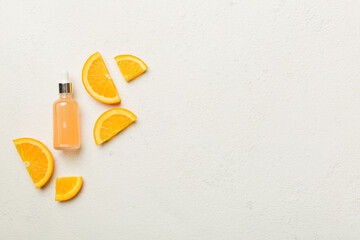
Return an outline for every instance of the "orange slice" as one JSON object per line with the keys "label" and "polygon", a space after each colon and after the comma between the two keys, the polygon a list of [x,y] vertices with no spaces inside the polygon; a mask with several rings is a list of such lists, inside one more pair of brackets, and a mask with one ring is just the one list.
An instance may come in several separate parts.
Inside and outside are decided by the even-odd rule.
{"label": "orange slice", "polygon": [[99,101],[104,103],[111,104],[119,103],[121,100],[118,93],[116,88],[105,64],[102,57],[99,52],[92,54],[86,62],[83,68],[82,74],[82,78],[83,84],[88,93],[95,99]]}
{"label": "orange slice", "polygon": [[114,58],[123,76],[127,82],[137,77],[147,70],[148,68],[146,64],[140,59],[134,56],[130,55],[119,55]]}
{"label": "orange slice", "polygon": [[65,201],[70,199],[77,195],[81,188],[82,187],[83,179],[80,175],[79,177],[67,177],[57,178],[56,181],[56,193],[55,200],[58,201]]}
{"label": "orange slice", "polygon": [[13,141],[20,156],[26,166],[28,172],[33,181],[36,188],[39,188],[46,184],[52,174],[54,165],[53,160],[51,153],[45,145],[39,141],[31,138],[21,138],[13,140]]}
{"label": "orange slice", "polygon": [[131,112],[125,109],[121,108],[114,108],[103,113],[97,120],[94,127],[94,134],[95,144],[99,145],[107,141],[116,135],[127,127],[138,118]]}

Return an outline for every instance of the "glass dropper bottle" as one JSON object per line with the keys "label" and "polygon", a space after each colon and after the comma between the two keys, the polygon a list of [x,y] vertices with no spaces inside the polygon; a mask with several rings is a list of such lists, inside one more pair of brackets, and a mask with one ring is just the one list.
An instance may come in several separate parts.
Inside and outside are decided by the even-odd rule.
{"label": "glass dropper bottle", "polygon": [[59,99],[53,103],[53,145],[55,149],[60,150],[72,149],[76,149],[80,148],[80,140],[79,117],[79,113],[78,104],[72,97],[72,83],[70,83],[69,78],[68,72],[63,72],[59,84]]}

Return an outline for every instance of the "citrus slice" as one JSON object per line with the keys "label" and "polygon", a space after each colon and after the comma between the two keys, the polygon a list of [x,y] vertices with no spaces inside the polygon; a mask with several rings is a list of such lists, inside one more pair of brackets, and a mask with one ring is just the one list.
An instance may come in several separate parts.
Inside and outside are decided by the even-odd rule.
{"label": "citrus slice", "polygon": [[74,197],[80,190],[82,186],[83,180],[84,179],[80,176],[76,177],[67,177],[57,178],[56,181],[56,192],[55,201],[65,201],[70,199]]}
{"label": "citrus slice", "polygon": [[123,76],[127,82],[137,77],[147,70],[148,68],[146,64],[140,59],[134,56],[130,55],[119,55],[114,58]]}
{"label": "citrus slice", "polygon": [[104,103],[111,104],[119,103],[121,100],[112,79],[104,62],[102,57],[98,51],[88,58],[83,68],[82,74],[82,78],[83,84],[88,93],[95,99],[99,101]]}
{"label": "citrus slice", "polygon": [[97,120],[94,127],[94,134],[95,144],[99,145],[107,141],[123,130],[137,119],[137,118],[133,113],[128,110],[121,108],[114,108],[103,113]]}
{"label": "citrus slice", "polygon": [[51,153],[45,145],[39,141],[31,138],[21,138],[13,140],[13,141],[20,156],[26,166],[28,172],[33,181],[36,188],[39,188],[46,184],[52,174],[54,165],[53,160]]}

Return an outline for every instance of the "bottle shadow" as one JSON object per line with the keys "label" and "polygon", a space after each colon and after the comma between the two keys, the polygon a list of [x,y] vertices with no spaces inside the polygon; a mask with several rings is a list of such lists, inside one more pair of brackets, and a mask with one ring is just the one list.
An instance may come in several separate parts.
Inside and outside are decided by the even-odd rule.
{"label": "bottle shadow", "polygon": [[81,153],[82,147],[78,148],[80,149],[70,149],[66,150],[68,149],[61,150],[61,153],[62,157],[67,158],[74,158],[78,157]]}

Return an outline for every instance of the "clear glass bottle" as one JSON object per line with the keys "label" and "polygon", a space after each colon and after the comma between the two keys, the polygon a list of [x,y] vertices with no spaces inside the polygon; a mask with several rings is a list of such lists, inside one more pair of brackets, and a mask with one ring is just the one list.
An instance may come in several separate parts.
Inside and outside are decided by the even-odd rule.
{"label": "clear glass bottle", "polygon": [[60,150],[72,149],[76,149],[80,148],[80,140],[79,117],[78,103],[72,98],[72,85],[68,79],[68,72],[63,72],[61,81],[59,84],[59,99],[53,103],[53,144],[55,149]]}

